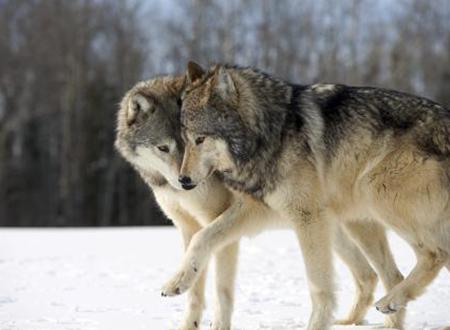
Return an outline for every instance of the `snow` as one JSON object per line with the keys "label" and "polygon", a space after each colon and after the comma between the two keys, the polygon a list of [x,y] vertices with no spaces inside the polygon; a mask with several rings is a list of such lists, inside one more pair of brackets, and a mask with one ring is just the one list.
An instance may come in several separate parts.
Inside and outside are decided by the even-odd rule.
{"label": "snow", "polygon": [[[184,297],[166,298],[160,296],[160,287],[176,268],[181,256],[181,241],[175,229],[171,228],[146,228],[91,229],[0,229],[0,330],[137,330],[141,329],[156,330],[174,329],[181,318],[184,305]],[[304,329],[310,310],[310,302],[299,248],[292,232],[284,230],[266,232],[253,239],[242,239],[239,273],[236,289],[236,305],[233,319],[234,329],[270,329],[275,330]],[[447,271],[443,270],[424,295],[410,304],[407,319],[407,329],[438,329],[450,324],[450,277]],[[346,267],[337,261],[338,305],[336,316],[343,317],[350,306],[353,293],[352,281]],[[414,264],[414,257],[409,247],[396,236],[390,235],[391,246],[402,272],[407,273]],[[381,324],[383,316],[372,307],[367,316],[368,325]],[[207,329],[213,308],[209,302],[201,327]],[[361,327],[341,326],[333,329],[373,329],[370,325]],[[208,283],[207,298],[211,296],[212,284]],[[383,291],[379,285],[376,298],[382,297]]]}

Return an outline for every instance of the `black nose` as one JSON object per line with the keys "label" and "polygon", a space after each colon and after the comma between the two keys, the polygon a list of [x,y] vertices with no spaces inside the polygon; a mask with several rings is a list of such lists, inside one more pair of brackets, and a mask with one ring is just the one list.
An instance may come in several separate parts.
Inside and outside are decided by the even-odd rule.
{"label": "black nose", "polygon": [[180,176],[178,180],[181,184],[182,188],[186,190],[190,190],[196,187],[196,185],[192,183],[192,181],[190,177],[186,176]]}
{"label": "black nose", "polygon": [[192,183],[192,181],[190,177],[181,175],[180,177],[179,175],[178,181],[183,185],[191,185]]}

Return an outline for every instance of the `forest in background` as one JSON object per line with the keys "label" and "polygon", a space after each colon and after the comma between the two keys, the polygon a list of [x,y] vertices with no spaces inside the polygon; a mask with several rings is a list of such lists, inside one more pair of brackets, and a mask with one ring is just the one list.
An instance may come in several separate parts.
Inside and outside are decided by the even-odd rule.
{"label": "forest in background", "polygon": [[256,67],[297,83],[337,82],[355,85],[383,86],[426,96],[450,107],[450,0],[403,0],[397,1],[345,0],[341,1],[325,0],[228,0],[118,1],[96,0],[0,0],[0,226],[75,226],[154,225],[168,224],[155,203],[149,190],[128,164],[114,151],[115,117],[119,102],[124,93],[138,81],[161,74],[182,73],[189,58],[206,65],[216,62],[225,62]]}

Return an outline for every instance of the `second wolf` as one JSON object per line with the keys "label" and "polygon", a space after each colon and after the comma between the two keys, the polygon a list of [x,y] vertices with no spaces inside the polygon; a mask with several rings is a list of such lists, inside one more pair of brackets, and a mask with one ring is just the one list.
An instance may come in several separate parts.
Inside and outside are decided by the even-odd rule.
{"label": "second wolf", "polygon": [[[162,77],[139,83],[126,94],[122,101],[118,116],[118,126],[116,144],[118,150],[136,169],[151,188],[160,206],[167,216],[171,218],[181,233],[186,247],[190,241],[193,245],[202,239],[195,234],[201,231],[220,236],[220,232],[211,232],[213,220],[222,213],[226,214],[232,210],[226,210],[233,202],[233,196],[216,175],[211,177],[194,190],[185,191],[178,180],[184,148],[181,139],[179,101],[185,85],[184,75],[178,77]],[[357,290],[355,302],[347,318],[339,322],[343,324],[361,323],[365,313],[371,303],[376,282],[376,275],[358,248],[341,229],[337,227],[334,248],[349,267],[354,277]],[[233,308],[233,283],[237,259],[237,244],[232,244],[224,247],[226,242],[222,241],[219,246],[223,249],[216,249],[216,306],[212,329],[217,330],[230,330],[231,316]],[[374,224],[366,228],[362,228],[356,236],[361,247],[376,268],[385,287],[389,289],[399,282],[402,278],[394,263],[387,244],[384,232],[378,225]],[[249,234],[253,234],[269,226],[276,224],[280,217],[260,202],[248,198],[245,202],[248,211],[236,227],[236,235],[243,231]],[[180,329],[184,330],[197,329],[200,325],[204,301],[204,284],[205,276],[202,271],[189,293],[188,305]],[[387,327],[401,327],[402,316],[388,316],[385,323]]]}
{"label": "second wolf", "polygon": [[[186,147],[181,174],[192,186],[201,182],[215,171],[221,172],[227,185],[235,190],[262,201],[293,224],[303,251],[313,304],[313,310],[308,329],[321,330],[329,328],[333,306],[332,281],[332,267],[330,251],[330,227],[335,223],[334,219],[344,220],[345,226],[356,222],[364,226],[362,219],[372,218],[392,228],[410,243],[417,255],[417,264],[407,278],[392,289],[390,293],[375,305],[383,313],[394,313],[402,310],[408,301],[417,297],[434,278],[442,267],[450,262],[450,111],[432,101],[403,93],[383,89],[325,84],[306,86],[294,85],[254,69],[219,65],[207,71],[192,62],[187,68],[190,85],[183,96],[182,119]],[[244,204],[236,204],[234,214],[223,222],[222,236],[226,236],[226,229],[235,225],[240,212],[245,212]],[[202,256],[190,255],[192,260],[185,260],[182,272],[193,272],[187,265]]]}

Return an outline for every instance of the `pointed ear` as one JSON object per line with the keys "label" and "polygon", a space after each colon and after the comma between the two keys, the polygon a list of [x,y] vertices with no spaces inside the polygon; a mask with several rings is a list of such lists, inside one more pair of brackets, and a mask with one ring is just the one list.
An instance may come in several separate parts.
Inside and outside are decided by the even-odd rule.
{"label": "pointed ear", "polygon": [[186,85],[186,75],[180,75],[168,80],[167,87],[168,85],[169,90],[173,95],[177,96],[181,94]]}
{"label": "pointed ear", "polygon": [[154,112],[155,109],[154,104],[149,98],[141,94],[137,93],[131,97],[129,102],[126,120],[129,126],[136,122],[137,119],[140,114],[148,114]]}
{"label": "pointed ear", "polygon": [[230,74],[225,68],[221,67],[219,67],[217,73],[217,82],[216,87],[219,93],[225,98],[230,97],[236,94],[236,88],[233,80]]}
{"label": "pointed ear", "polygon": [[192,61],[189,61],[187,67],[187,78],[189,83],[192,83],[201,78],[202,78],[205,73],[205,70],[198,64]]}

